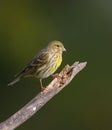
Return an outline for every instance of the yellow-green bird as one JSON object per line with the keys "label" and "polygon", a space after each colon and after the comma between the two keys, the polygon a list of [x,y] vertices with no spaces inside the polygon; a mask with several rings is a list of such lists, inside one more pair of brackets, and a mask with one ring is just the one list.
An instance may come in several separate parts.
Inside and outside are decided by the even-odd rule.
{"label": "yellow-green bird", "polygon": [[42,84],[42,79],[46,78],[53,74],[61,64],[62,60],[62,55],[63,51],[66,51],[66,49],[65,49],[63,44],[59,41],[53,41],[51,42],[35,56],[26,66],[21,72],[17,74],[15,80],[8,84],[8,86],[11,86],[20,80],[27,77],[35,77],[39,79],[40,81],[40,85],[42,90],[44,90],[45,89]]}

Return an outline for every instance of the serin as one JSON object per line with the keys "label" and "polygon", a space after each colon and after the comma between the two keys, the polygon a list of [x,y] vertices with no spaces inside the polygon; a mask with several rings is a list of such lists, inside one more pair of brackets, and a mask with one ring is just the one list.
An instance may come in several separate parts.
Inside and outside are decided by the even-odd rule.
{"label": "serin", "polygon": [[63,44],[59,41],[53,41],[51,42],[35,56],[26,66],[21,72],[17,74],[15,79],[10,83],[9,82],[8,86],[12,86],[13,85],[20,80],[27,77],[35,77],[39,79],[40,80],[40,84],[41,90],[42,90],[46,89],[44,88],[42,83],[42,79],[49,77],[49,76],[54,74],[54,73],[58,68],[61,65],[62,61],[62,55],[63,51],[66,51],[66,49],[65,49]]}

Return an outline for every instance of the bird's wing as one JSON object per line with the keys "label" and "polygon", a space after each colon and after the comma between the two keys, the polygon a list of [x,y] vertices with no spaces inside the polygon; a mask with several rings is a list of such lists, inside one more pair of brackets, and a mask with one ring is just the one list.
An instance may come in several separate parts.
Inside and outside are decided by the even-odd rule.
{"label": "bird's wing", "polygon": [[36,70],[33,68],[38,68],[47,63],[49,56],[49,55],[48,51],[44,50],[42,50],[39,54],[34,57],[26,66],[27,67],[23,68],[21,72],[14,76],[17,76],[15,77],[21,76],[26,74],[27,76],[28,72],[30,75],[30,73],[34,73],[35,72],[32,72]]}
{"label": "bird's wing", "polygon": [[35,66],[40,67],[45,64],[47,63],[49,56],[49,52],[45,50],[42,50],[30,63],[31,66]]}

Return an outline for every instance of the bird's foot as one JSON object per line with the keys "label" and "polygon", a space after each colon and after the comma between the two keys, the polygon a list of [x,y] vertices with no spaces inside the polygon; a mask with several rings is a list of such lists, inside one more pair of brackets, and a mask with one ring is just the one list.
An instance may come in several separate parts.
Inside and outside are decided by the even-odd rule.
{"label": "bird's foot", "polygon": [[44,92],[46,88],[42,86],[41,87],[41,91]]}

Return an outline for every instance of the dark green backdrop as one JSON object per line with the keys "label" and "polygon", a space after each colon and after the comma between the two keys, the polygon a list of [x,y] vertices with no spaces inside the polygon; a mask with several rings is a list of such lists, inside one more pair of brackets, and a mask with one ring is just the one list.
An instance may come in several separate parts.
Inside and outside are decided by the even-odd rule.
{"label": "dark green backdrop", "polygon": [[[67,50],[63,57],[63,63],[58,72],[67,64],[71,64],[75,61],[87,61],[88,63],[87,67],[81,72],[77,76],[69,85],[48,103],[35,115],[21,126],[16,129],[19,130],[63,130],[112,130],[112,62],[111,58],[112,54],[112,1],[106,0],[91,0],[87,1],[83,0],[71,0],[67,1],[62,0],[52,1],[49,0],[45,1],[24,0],[18,1],[7,1],[5,0],[0,2],[0,121],[4,120],[14,113],[34,97],[39,91],[39,81],[35,79],[30,78],[22,81],[12,87],[8,87],[7,84],[14,78],[13,76],[21,70],[37,52],[45,46],[50,41],[54,40],[58,40],[62,41],[65,46]],[[44,85],[51,81],[51,78],[49,78],[44,80]]]}

